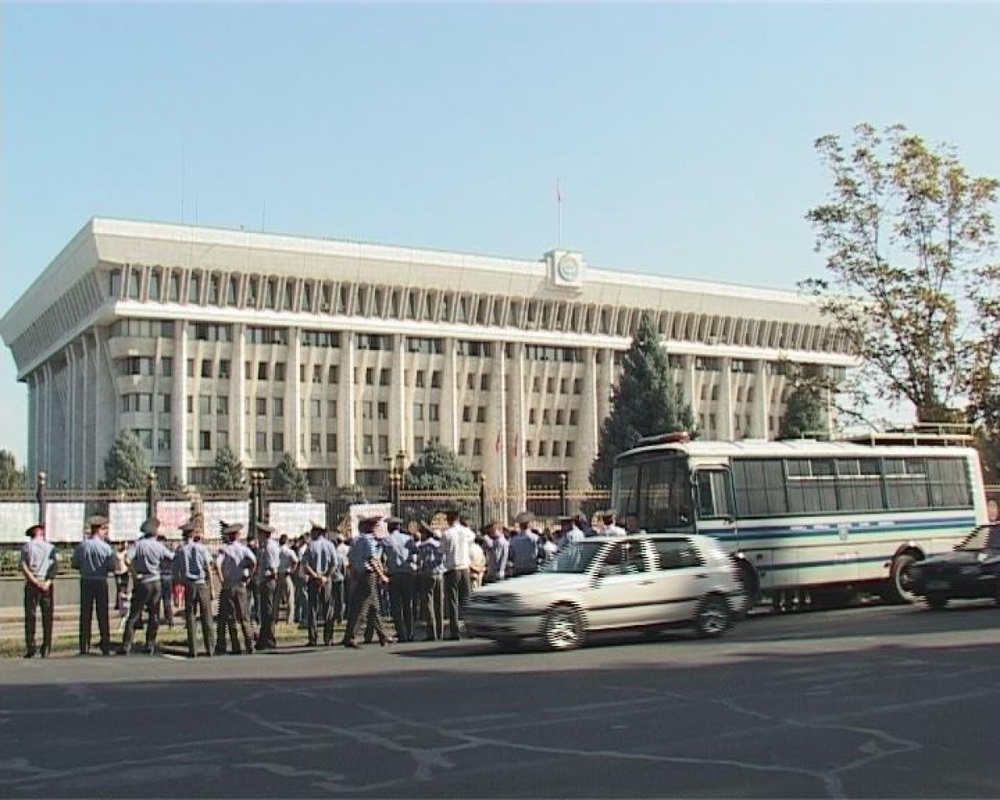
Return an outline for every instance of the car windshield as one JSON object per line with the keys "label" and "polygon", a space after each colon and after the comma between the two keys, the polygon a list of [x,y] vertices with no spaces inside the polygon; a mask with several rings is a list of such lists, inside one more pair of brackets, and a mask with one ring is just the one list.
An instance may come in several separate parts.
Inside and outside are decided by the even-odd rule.
{"label": "car windshield", "polygon": [[986,549],[1000,549],[1000,525],[995,524],[981,526],[971,532],[967,538],[955,548],[957,550],[963,550],[978,551]]}
{"label": "car windshield", "polygon": [[569,544],[559,551],[551,561],[543,568],[547,572],[580,574],[586,572],[596,556],[604,546],[605,543],[585,540]]}

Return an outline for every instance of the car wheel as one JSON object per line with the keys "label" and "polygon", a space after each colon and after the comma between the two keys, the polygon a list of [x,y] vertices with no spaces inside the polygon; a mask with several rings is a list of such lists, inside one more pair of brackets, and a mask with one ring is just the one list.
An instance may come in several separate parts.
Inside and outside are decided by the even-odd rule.
{"label": "car wheel", "polygon": [[543,628],[543,638],[548,647],[553,650],[569,650],[577,648],[582,644],[585,635],[580,614],[576,608],[568,605],[561,605],[551,608],[546,615]]}
{"label": "car wheel", "polygon": [[917,560],[912,553],[903,553],[896,557],[893,561],[890,571],[888,590],[885,596],[890,602],[897,604],[907,604],[915,602],[917,598],[912,589],[912,581],[910,577],[910,569]]}
{"label": "car wheel", "polygon": [[950,599],[945,595],[935,594],[931,594],[926,596],[925,600],[928,607],[933,610],[943,610],[947,605]]}
{"label": "car wheel", "polygon": [[694,622],[695,630],[700,637],[707,638],[713,638],[722,635],[731,625],[732,615],[729,605],[723,597],[716,595],[709,595],[702,600],[698,607]]}

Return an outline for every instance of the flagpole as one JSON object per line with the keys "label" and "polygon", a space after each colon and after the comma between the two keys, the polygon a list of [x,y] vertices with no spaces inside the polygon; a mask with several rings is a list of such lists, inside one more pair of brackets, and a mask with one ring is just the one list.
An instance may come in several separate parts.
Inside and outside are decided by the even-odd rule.
{"label": "flagpole", "polygon": [[560,179],[557,178],[556,183],[557,213],[557,247],[561,247],[562,221],[562,196],[560,183]]}

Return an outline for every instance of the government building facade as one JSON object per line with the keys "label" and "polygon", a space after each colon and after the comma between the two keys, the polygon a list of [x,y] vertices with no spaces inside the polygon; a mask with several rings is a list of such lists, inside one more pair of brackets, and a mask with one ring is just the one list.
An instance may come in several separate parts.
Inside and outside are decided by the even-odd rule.
{"label": "government building facade", "polygon": [[383,486],[391,468],[411,463],[431,440],[447,446],[494,491],[516,493],[532,486],[556,486],[564,473],[571,488],[584,489],[620,366],[642,314],[649,314],[668,357],[671,374],[706,438],[774,438],[781,422],[790,364],[839,375],[854,363],[842,334],[827,325],[814,302],[793,293],[621,272],[588,265],[580,253],[557,249],[534,261],[193,226],[93,219],[77,234],[0,321],[0,332],[29,391],[28,473],[45,469],[51,485],[94,486],[103,476],[105,458],[118,431],[133,429],[164,484],[173,476],[188,485],[204,485],[219,449],[228,445],[249,468],[269,470],[289,451],[315,486]]}

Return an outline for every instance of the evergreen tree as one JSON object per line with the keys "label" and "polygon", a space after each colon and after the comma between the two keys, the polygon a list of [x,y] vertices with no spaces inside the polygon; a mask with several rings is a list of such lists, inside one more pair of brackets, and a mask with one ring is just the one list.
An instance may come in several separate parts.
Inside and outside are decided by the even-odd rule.
{"label": "evergreen tree", "polygon": [[105,476],[103,484],[105,488],[124,490],[141,490],[146,488],[151,467],[148,453],[142,446],[132,430],[124,429],[118,433],[105,460],[104,470]]}
{"label": "evergreen tree", "polygon": [[828,432],[827,415],[824,408],[823,397],[823,390],[812,383],[804,382],[796,385],[789,394],[786,403],[785,412],[779,433],[780,439],[794,439],[808,437],[816,437],[818,433]]}
{"label": "evergreen tree", "polygon": [[475,477],[458,459],[454,452],[437,442],[432,442],[427,445],[417,461],[410,466],[405,475],[405,485],[407,489],[429,491],[435,490],[450,491],[475,491],[477,487]]}
{"label": "evergreen tree", "polygon": [[224,446],[217,452],[211,475],[211,488],[217,490],[241,490],[247,488],[247,475],[245,467],[241,461],[228,446]]}
{"label": "evergreen tree", "polygon": [[287,498],[293,502],[300,502],[307,501],[310,497],[310,491],[307,476],[295,463],[293,456],[289,453],[285,452],[272,474],[270,483],[272,491]]}
{"label": "evergreen tree", "polygon": [[27,484],[25,469],[17,466],[16,458],[10,451],[4,450],[0,450],[0,490],[8,491],[26,488]]}
{"label": "evergreen tree", "polygon": [[695,427],[690,406],[686,405],[674,381],[670,378],[667,357],[660,344],[659,337],[649,317],[644,312],[632,342],[624,358],[622,374],[613,389],[611,412],[602,423],[598,443],[598,452],[590,471],[590,482],[596,488],[610,488],[614,461],[617,455],[635,446],[641,437],[685,430],[694,433]]}

